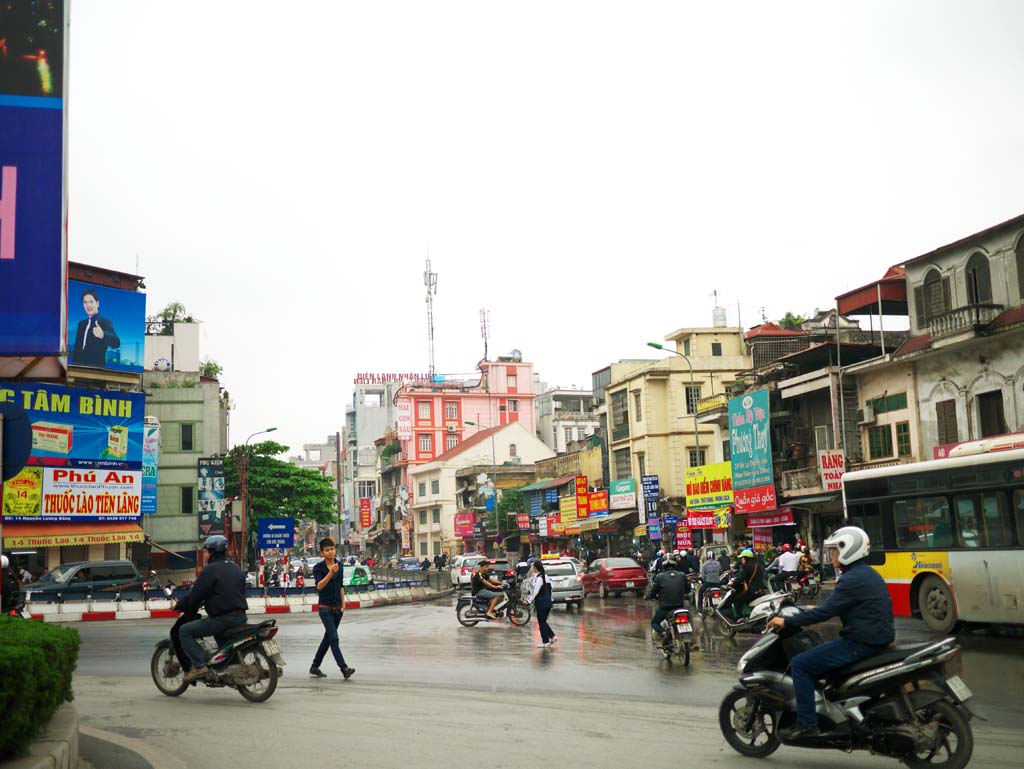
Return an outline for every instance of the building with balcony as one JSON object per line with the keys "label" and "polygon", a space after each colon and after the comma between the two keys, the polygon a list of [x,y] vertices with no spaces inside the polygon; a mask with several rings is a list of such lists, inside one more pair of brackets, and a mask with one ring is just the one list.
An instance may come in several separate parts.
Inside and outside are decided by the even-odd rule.
{"label": "building with balcony", "polygon": [[580,441],[595,434],[600,425],[597,415],[592,391],[573,388],[550,388],[536,397],[537,434],[540,439],[557,453],[565,453],[574,441]]}

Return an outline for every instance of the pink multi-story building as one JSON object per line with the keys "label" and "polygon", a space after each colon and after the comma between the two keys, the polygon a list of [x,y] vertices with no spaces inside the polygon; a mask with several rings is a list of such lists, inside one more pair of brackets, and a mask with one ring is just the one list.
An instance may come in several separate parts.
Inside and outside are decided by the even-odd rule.
{"label": "pink multi-story building", "polygon": [[522,362],[520,355],[499,356],[496,361],[481,361],[478,365],[481,375],[479,380],[410,385],[402,388],[395,399],[398,410],[398,433],[402,446],[402,460],[406,466],[415,466],[432,461],[480,430],[518,422],[532,434],[536,433],[535,399],[532,364]]}

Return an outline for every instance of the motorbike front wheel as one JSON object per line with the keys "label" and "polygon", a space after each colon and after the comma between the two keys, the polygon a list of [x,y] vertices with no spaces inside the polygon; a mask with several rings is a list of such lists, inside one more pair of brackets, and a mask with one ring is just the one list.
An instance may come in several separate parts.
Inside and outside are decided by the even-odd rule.
{"label": "motorbike front wheel", "polygon": [[734,637],[736,633],[736,629],[725,620],[716,612],[715,617],[715,626],[718,633],[724,637],[730,638]]}
{"label": "motorbike front wheel", "polygon": [[167,696],[178,696],[185,692],[189,685],[184,682],[184,672],[171,646],[162,646],[155,649],[151,662],[151,676],[158,689]]}
{"label": "motorbike front wheel", "polygon": [[904,759],[905,765],[911,769],[961,769],[969,764],[973,751],[973,734],[970,724],[957,708],[946,702],[941,700],[931,704],[920,714],[926,725],[936,724],[937,728],[936,742],[931,751],[923,752]]}
{"label": "motorbike front wheel", "polygon": [[478,619],[474,620],[467,617],[472,608],[470,604],[465,604],[457,607],[456,614],[457,618],[460,624],[467,627],[472,627],[478,624],[481,621]]}
{"label": "motorbike front wheel", "polygon": [[508,616],[511,623],[517,626],[523,626],[529,623],[532,615],[532,610],[530,606],[522,603],[514,603],[508,607]]}
{"label": "motorbike front wheel", "polygon": [[761,708],[758,702],[744,690],[735,690],[728,693],[720,705],[719,716],[720,728],[728,744],[743,756],[761,758],[771,755],[781,744],[775,733],[776,725],[774,714]]}
{"label": "motorbike front wheel", "polygon": [[254,646],[241,653],[239,661],[242,666],[259,673],[259,680],[253,683],[238,684],[237,689],[242,696],[251,702],[265,702],[275,691],[278,679],[278,666],[272,662],[260,646]]}

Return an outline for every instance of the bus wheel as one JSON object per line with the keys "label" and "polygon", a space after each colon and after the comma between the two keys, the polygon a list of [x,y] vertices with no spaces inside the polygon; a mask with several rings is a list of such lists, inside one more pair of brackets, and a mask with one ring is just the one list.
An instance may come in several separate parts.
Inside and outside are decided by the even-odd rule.
{"label": "bus wheel", "polygon": [[956,612],[952,596],[947,585],[940,578],[933,576],[928,576],[921,583],[918,595],[918,602],[922,618],[931,630],[942,633],[950,633],[957,624]]}

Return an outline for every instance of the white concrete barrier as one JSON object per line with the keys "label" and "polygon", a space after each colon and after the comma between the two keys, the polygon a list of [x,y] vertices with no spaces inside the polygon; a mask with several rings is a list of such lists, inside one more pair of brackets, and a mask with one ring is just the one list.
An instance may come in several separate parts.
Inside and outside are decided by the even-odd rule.
{"label": "white concrete barrier", "polygon": [[150,614],[149,610],[118,610],[115,615],[115,619],[119,620],[126,619],[150,619]]}
{"label": "white concrete barrier", "polygon": [[59,613],[60,605],[58,604],[44,603],[31,603],[27,605],[27,610],[30,615],[56,615]]}
{"label": "white concrete barrier", "polygon": [[167,610],[171,609],[172,601],[168,599],[149,599],[146,603],[148,609],[153,610]]}
{"label": "white concrete barrier", "polygon": [[307,594],[302,596],[304,604],[310,607],[318,603],[318,594]]}
{"label": "white concrete barrier", "polygon": [[104,601],[94,600],[89,602],[86,606],[79,608],[79,611],[98,612],[116,612],[118,607],[116,602],[112,601]]}
{"label": "white concrete barrier", "polygon": [[297,608],[305,605],[304,596],[287,596],[286,601],[287,605],[292,608],[293,611],[297,610]]}
{"label": "white concrete barrier", "polygon": [[62,612],[57,615],[44,615],[44,622],[80,622],[82,619],[82,613],[80,608],[78,612]]}

